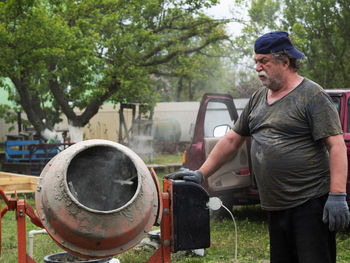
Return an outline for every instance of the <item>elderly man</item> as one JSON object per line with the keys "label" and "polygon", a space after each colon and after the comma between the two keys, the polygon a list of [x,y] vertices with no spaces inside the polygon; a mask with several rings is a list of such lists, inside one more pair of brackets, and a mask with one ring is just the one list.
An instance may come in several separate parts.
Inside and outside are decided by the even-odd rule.
{"label": "elderly man", "polygon": [[317,83],[298,75],[299,61],[305,55],[295,48],[286,32],[276,31],[265,34],[256,40],[254,58],[258,75],[264,87],[255,92],[235,125],[217,144],[206,161],[199,170],[178,172],[169,176],[169,178],[191,180],[201,184],[203,177],[209,177],[234,154],[248,136],[252,137],[251,149],[252,167],[255,172],[262,208],[267,211],[269,219],[270,247],[270,258],[272,263],[309,263],[336,262],[335,230],[346,228],[349,222],[349,212],[346,199],[347,157],[338,114],[329,97]]}

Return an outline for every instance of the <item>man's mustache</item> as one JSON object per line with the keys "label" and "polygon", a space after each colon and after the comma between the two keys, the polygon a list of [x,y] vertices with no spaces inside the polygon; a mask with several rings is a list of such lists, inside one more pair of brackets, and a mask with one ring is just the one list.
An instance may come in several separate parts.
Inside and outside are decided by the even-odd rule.
{"label": "man's mustache", "polygon": [[262,76],[267,78],[268,76],[266,72],[264,71],[260,71],[259,73],[258,71],[258,76]]}

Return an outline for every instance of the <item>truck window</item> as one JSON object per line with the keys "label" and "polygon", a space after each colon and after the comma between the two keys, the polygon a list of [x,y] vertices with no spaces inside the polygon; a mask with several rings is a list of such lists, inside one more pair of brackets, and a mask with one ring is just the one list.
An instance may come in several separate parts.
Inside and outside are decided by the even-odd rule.
{"label": "truck window", "polygon": [[219,102],[208,102],[207,109],[205,114],[204,127],[204,137],[206,138],[210,138],[214,137],[214,128],[220,125],[229,125],[231,128],[233,124],[233,121],[232,121],[227,107],[226,104]]}
{"label": "truck window", "polygon": [[335,105],[338,112],[339,114],[340,112],[340,103],[341,105],[340,97],[338,97],[332,96],[331,98],[334,104]]}

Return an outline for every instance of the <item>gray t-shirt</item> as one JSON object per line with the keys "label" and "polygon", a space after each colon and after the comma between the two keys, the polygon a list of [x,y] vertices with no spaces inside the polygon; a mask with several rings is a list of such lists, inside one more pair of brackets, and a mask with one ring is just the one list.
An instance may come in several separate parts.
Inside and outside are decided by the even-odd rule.
{"label": "gray t-shirt", "polygon": [[318,197],[329,192],[330,177],[329,164],[329,154],[322,139],[332,135],[341,134],[342,130],[337,112],[330,98],[319,85],[305,78],[299,86],[279,100],[271,104],[267,104],[267,88],[262,88],[254,94],[235,125],[233,130],[242,136],[251,136],[252,140],[251,149],[252,166],[255,173],[261,201],[262,208],[269,211],[288,209],[299,205],[310,199]]}

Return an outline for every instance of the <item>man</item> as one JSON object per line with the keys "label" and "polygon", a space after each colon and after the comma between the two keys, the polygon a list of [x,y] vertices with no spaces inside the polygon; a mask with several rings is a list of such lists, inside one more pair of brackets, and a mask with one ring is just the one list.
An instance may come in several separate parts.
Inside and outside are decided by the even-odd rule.
{"label": "man", "polygon": [[247,136],[251,136],[252,142],[251,149],[252,167],[255,172],[262,208],[267,211],[269,219],[270,247],[270,259],[272,263],[293,263],[300,262],[307,263],[336,262],[335,230],[346,228],[349,222],[349,212],[346,200],[347,156],[338,114],[329,97],[318,84],[297,74],[300,59],[305,55],[295,48],[286,32],[276,31],[264,35],[256,40],[254,58],[258,75],[264,87],[255,92],[235,125],[216,145],[203,165],[196,171],[185,171],[172,174],[168,178],[190,180],[199,183],[210,176],[222,165],[226,162],[243,143]]}

